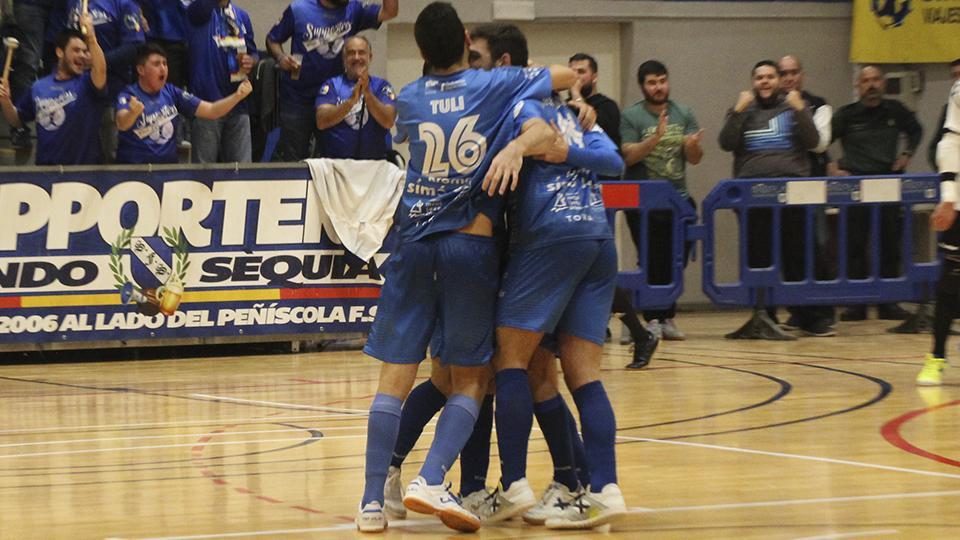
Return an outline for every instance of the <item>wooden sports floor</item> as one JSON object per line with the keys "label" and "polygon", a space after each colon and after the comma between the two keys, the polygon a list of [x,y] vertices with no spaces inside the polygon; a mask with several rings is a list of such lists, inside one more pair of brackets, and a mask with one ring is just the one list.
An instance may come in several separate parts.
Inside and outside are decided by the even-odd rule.
{"label": "wooden sports floor", "polygon": [[[960,373],[946,373],[946,386],[920,390],[912,383],[931,338],[886,334],[887,322],[841,323],[839,337],[792,342],[728,341],[719,336],[738,327],[745,313],[683,313],[678,321],[689,341],[664,343],[647,370],[627,372],[628,348],[614,343],[606,348],[603,379],[618,417],[618,476],[631,512],[609,532],[560,533],[515,523],[480,529],[483,538],[735,538],[740,539],[959,538],[960,529]],[[375,390],[377,364],[355,351],[259,355],[255,346],[225,356],[126,361],[132,349],[86,354],[86,361],[17,363],[17,355],[0,366],[0,539],[165,538],[359,538],[352,521],[360,497],[367,408]],[[431,517],[412,515],[408,520],[391,523],[385,538],[448,538],[456,535]],[[550,476],[549,455],[536,429],[528,462],[531,484],[543,488]],[[413,477],[434,429],[432,423],[405,467],[405,481]],[[495,484],[499,472],[494,462],[488,484]]]}

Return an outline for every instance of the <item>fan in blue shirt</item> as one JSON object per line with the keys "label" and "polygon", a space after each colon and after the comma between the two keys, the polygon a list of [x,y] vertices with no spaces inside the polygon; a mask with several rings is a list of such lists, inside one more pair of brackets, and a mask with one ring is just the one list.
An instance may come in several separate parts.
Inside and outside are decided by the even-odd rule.
{"label": "fan in blue shirt", "polygon": [[[109,94],[112,99],[123,86],[130,82],[130,66],[136,54],[137,47],[146,41],[142,25],[140,7],[132,0],[88,0],[88,11],[97,29],[98,39],[104,52],[107,64]],[[79,28],[78,23],[82,0],[68,0],[67,27]]]}
{"label": "fan in blue shirt", "polygon": [[[310,143],[314,130],[313,109],[318,90],[325,81],[344,72],[340,54],[347,38],[367,29],[379,28],[381,23],[397,16],[399,0],[383,0],[382,5],[366,5],[358,0],[293,0],[267,35],[267,48],[283,72],[280,79],[281,121],[281,132],[276,158],[285,161],[295,161],[309,157]],[[280,44],[290,40],[290,54],[285,54]]]}
{"label": "fan in blue shirt", "polygon": [[[56,50],[58,63],[54,73],[35,82],[28,94],[22,97],[15,108],[11,101],[8,87],[0,88],[0,106],[7,121],[15,128],[35,119],[37,126],[37,143],[36,164],[41,165],[85,165],[102,163],[98,133],[102,111],[106,98],[106,63],[95,32],[92,18],[88,16],[85,20],[87,31],[86,37],[74,30],[64,30],[57,39]],[[91,66],[87,72],[88,59]]]}
{"label": "fan in blue shirt", "polygon": [[138,81],[121,91],[117,99],[117,127],[120,133],[117,155],[117,163],[177,163],[176,144],[174,137],[180,114],[210,120],[219,118],[227,114],[253,90],[249,81],[242,82],[234,93],[213,103],[202,100],[167,82],[168,71],[165,54],[162,48],[154,44],[146,44],[138,53],[136,62]]}
{"label": "fan in blue shirt", "polygon": [[316,99],[316,121],[320,134],[317,155],[330,158],[378,160],[385,159],[392,147],[389,129],[395,124],[396,114],[394,90],[386,80],[368,75],[368,70],[372,55],[370,42],[362,36],[354,36],[348,39],[344,47],[343,60],[346,70],[344,74],[329,80],[322,85]]}

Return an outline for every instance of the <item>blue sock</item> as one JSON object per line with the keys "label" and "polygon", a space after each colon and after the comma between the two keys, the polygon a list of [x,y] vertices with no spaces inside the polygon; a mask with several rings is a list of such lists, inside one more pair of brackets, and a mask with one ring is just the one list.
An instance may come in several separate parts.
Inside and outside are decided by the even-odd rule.
{"label": "blue sock", "polygon": [[607,395],[601,382],[595,381],[582,386],[572,393],[579,411],[587,459],[590,471],[590,490],[598,493],[608,484],[617,482],[615,448],[616,426],[614,414]]}
{"label": "blue sock", "polygon": [[477,403],[470,397],[460,394],[454,394],[448,400],[439,418],[433,443],[421,468],[420,475],[426,480],[428,485],[439,485],[443,482],[447,472],[453,464],[472,432],[478,417],[479,412]]}
{"label": "blue sock", "polygon": [[505,491],[513,482],[526,477],[526,464],[528,445],[533,419],[533,403],[527,371],[522,369],[505,369],[496,373],[496,402],[495,415],[502,474],[500,483]]}
{"label": "blue sock", "polygon": [[395,397],[384,394],[378,393],[373,400],[368,418],[364,493],[361,506],[373,501],[379,501],[382,505],[384,501],[384,486],[390,462],[390,457],[395,444],[400,423],[401,407],[401,400]]}
{"label": "blue sock", "polygon": [[573,449],[574,462],[575,472],[579,480],[581,486],[587,487],[590,482],[589,469],[584,444],[579,432],[576,420],[569,409],[565,401],[563,401],[563,407],[565,411]]}
{"label": "blue sock", "polygon": [[477,491],[485,490],[490,458],[490,443],[493,424],[493,395],[486,395],[481,405],[478,418],[470,437],[461,452],[460,464],[461,472],[460,495],[465,496]]}
{"label": "blue sock", "polygon": [[393,451],[391,465],[399,468],[420,437],[425,426],[444,405],[447,399],[445,395],[437,389],[430,379],[413,388],[403,405],[396,445]]}
{"label": "blue sock", "polygon": [[561,396],[557,395],[550,399],[534,404],[534,410],[538,423],[546,441],[552,458],[554,471],[553,480],[564,485],[573,492],[577,489],[579,482],[574,470],[573,448],[567,418],[567,412]]}

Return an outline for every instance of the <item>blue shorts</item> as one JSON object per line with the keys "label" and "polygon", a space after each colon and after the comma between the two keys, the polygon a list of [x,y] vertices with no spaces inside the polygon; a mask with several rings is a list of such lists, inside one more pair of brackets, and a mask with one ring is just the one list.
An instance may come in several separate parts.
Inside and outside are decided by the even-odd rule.
{"label": "blue shorts", "polygon": [[434,354],[441,353],[442,363],[463,366],[479,366],[489,363],[493,350],[493,325],[499,277],[499,252],[494,238],[458,233],[447,233],[400,245],[388,260],[376,317],[364,350],[366,354],[389,363],[417,363],[423,360],[432,337],[436,334]]}
{"label": "blue shorts", "polygon": [[496,327],[508,327],[547,333],[564,333],[603,345],[617,279],[617,255],[613,239],[598,240],[574,240],[539,248],[512,252],[503,276],[497,309]]}

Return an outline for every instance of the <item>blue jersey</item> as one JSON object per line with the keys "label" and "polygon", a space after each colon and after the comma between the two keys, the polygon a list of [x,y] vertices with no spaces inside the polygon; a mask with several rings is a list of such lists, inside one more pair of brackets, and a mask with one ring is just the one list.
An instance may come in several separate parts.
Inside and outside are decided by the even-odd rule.
{"label": "blue jersey", "polygon": [[[247,12],[231,4],[224,8],[219,7],[219,0],[195,0],[187,10],[191,26],[189,35],[190,65],[190,89],[193,94],[206,101],[215,102],[234,93],[241,81],[246,80],[247,76],[240,73],[238,55],[243,54],[257,55],[257,49],[250,17]],[[247,112],[246,99],[237,105],[236,111]]]}
{"label": "blue jersey", "polygon": [[581,131],[577,117],[562,101],[554,97],[542,100],[526,100],[516,110],[516,127],[535,117],[557,126],[569,147],[568,157],[566,163],[554,164],[527,158],[517,190],[509,195],[508,215],[511,248],[535,248],[572,240],[613,238],[597,181],[597,174],[613,176],[622,173],[623,163],[614,144],[597,125],[585,134]]}
{"label": "blue jersey", "polygon": [[[132,0],[88,0],[88,12],[92,17],[98,42],[105,54],[108,65],[108,87],[110,96],[115,96],[118,91],[131,81],[131,68],[127,65],[114,65],[111,61],[111,52],[125,45],[139,46],[145,42],[145,37],[141,23],[141,14],[139,6]],[[79,19],[81,7],[81,0],[69,0],[67,19],[69,28],[79,28]]]}
{"label": "blue jersey", "polygon": [[144,17],[148,23],[146,30],[146,37],[153,39],[157,39],[172,42],[183,42],[187,40],[188,25],[185,10],[193,0],[135,0],[140,5]]}
{"label": "blue jersey", "polygon": [[[362,96],[341,122],[330,128],[321,131],[319,155],[329,158],[360,159],[383,159],[392,147],[389,129],[383,127],[371,116]],[[350,80],[344,75],[326,81],[320,88],[315,103],[316,107],[323,105],[338,105],[349,100],[357,83]],[[394,106],[396,101],[394,90],[386,80],[370,76],[370,90],[383,105]]]}
{"label": "blue jersey", "polygon": [[117,111],[129,110],[130,98],[134,96],[145,105],[144,110],[131,129],[119,133],[116,163],[140,164],[145,163],[177,163],[175,132],[182,113],[192,118],[201,103],[200,99],[173,85],[168,83],[156,94],[149,94],[142,89],[137,82],[122,90],[117,99]]}
{"label": "blue jersey", "polygon": [[290,53],[302,55],[301,67],[299,80],[292,80],[289,72],[282,72],[280,83],[280,99],[305,107],[312,106],[322,82],[345,72],[340,55],[346,39],[366,29],[379,28],[380,5],[364,5],[358,0],[351,0],[345,7],[332,9],[325,8],[316,0],[294,0],[285,10],[280,20],[269,32],[268,39],[276,43],[283,43],[291,38]]}
{"label": "blue jersey", "polygon": [[102,163],[99,136],[100,119],[106,100],[106,89],[98,90],[92,82],[91,75],[89,71],[82,75],[61,81],[50,75],[35,82],[29,94],[23,96],[17,107],[21,122],[37,121],[37,142],[36,165],[87,165]]}
{"label": "blue jersey", "polygon": [[503,208],[503,198],[489,196],[480,189],[493,157],[513,138],[513,107],[526,98],[545,98],[551,96],[551,78],[548,70],[541,68],[499,68],[491,71],[465,70],[451,75],[423,77],[403,88],[398,99],[398,130],[408,138],[410,156],[404,193],[397,213],[397,222],[404,241],[416,240],[437,232],[455,230],[467,225],[482,211],[497,225]]}

